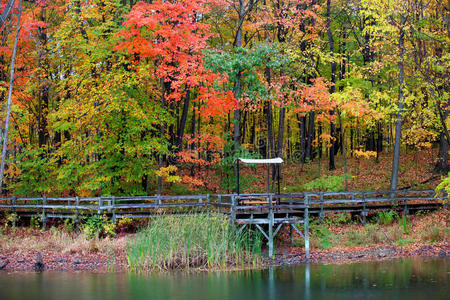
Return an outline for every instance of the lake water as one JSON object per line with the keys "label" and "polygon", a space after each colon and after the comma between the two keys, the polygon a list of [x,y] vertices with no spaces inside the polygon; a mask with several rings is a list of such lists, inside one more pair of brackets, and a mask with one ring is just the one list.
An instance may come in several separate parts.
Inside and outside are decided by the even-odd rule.
{"label": "lake water", "polygon": [[117,274],[61,273],[18,273],[14,274],[0,273],[0,299],[52,300],[115,299],[181,299],[185,300],[196,299],[329,299],[335,300],[342,299],[425,299],[429,300],[450,299],[449,278],[449,259],[404,259],[378,262],[355,263],[335,265],[331,264],[272,268],[263,270],[188,274],[155,275]]}

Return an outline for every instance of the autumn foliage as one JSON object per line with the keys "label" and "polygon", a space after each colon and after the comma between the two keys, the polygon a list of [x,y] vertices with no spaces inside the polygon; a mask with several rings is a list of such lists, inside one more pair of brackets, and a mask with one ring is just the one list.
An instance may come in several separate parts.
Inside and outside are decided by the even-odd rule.
{"label": "autumn foliage", "polygon": [[[428,164],[437,172],[448,175],[449,109],[449,26],[444,5],[441,1],[395,0],[319,0],[175,0],[171,1],[67,0],[23,2],[15,70],[10,130],[5,175],[5,193],[20,195],[135,195],[177,192],[231,192],[235,174],[231,169],[237,156],[260,157],[282,156],[287,163],[281,177],[305,177],[305,169],[319,168],[313,175],[322,178],[325,168],[342,170],[350,178],[370,176],[359,172],[359,165],[368,160],[391,169],[391,151],[398,145],[403,156],[422,151],[433,155]],[[18,10],[17,0],[0,33],[0,96],[3,104],[0,112],[5,115],[10,70]],[[395,141],[397,123],[402,132],[400,142]],[[347,160],[358,165],[357,171],[347,166]],[[243,180],[260,176],[249,171]],[[1,0],[2,10],[9,1]],[[405,166],[401,158],[400,175]],[[250,183],[242,189],[252,190]]]}

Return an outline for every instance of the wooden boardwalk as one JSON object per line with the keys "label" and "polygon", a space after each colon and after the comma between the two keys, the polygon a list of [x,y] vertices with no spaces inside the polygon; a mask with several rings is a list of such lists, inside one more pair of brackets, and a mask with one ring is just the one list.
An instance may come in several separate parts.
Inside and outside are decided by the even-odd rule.
{"label": "wooden boardwalk", "polygon": [[[324,219],[326,213],[335,212],[350,212],[359,216],[361,222],[365,223],[368,215],[372,212],[391,210],[400,211],[407,214],[411,211],[420,210],[432,210],[447,207],[448,196],[444,194],[438,195],[432,190],[402,190],[398,191],[362,191],[340,192],[315,192],[280,194],[239,194],[197,195],[173,196],[158,195],[152,196],[114,197],[93,197],[89,198],[71,197],[66,198],[52,197],[0,197],[0,212],[7,213],[15,213],[21,217],[40,217],[43,222],[47,222],[51,218],[72,218],[77,220],[92,215],[104,215],[114,220],[121,218],[147,218],[162,215],[179,215],[194,214],[204,212],[213,212],[227,214],[232,222],[240,226],[238,233],[242,232],[246,227],[253,226],[260,230],[268,242],[270,258],[273,254],[273,242],[274,238],[280,230],[286,230],[284,225],[288,225],[290,236],[295,230],[304,238],[307,258],[309,258],[309,215],[314,214]],[[303,231],[298,225],[303,223]]]}

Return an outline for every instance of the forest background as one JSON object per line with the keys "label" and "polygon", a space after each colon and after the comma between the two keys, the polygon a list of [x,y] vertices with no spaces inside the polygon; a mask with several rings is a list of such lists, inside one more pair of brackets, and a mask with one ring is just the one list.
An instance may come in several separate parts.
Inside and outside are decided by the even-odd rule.
{"label": "forest background", "polygon": [[[237,169],[233,162],[238,157],[270,158],[279,156],[285,160],[284,166],[271,168],[272,179],[282,177],[283,191],[361,189],[385,189],[435,187],[444,177],[441,186],[449,188],[448,165],[449,140],[450,1],[426,0],[182,0],[175,1],[91,0],[20,1],[16,0],[0,34],[0,90],[3,142],[14,42],[18,31],[13,83],[12,102],[3,186],[3,193],[18,195],[71,195],[86,196],[109,195],[139,195],[163,193],[233,192]],[[264,191],[264,168],[243,169],[242,187],[246,191]],[[1,0],[3,10],[12,1]]]}

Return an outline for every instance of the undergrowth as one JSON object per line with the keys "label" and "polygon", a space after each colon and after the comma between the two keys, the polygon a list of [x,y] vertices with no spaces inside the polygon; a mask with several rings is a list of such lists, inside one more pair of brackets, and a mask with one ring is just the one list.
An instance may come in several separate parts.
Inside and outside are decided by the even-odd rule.
{"label": "undergrowth", "polygon": [[[329,249],[347,247],[353,247],[377,245],[385,245],[404,246],[416,243],[433,243],[448,242],[450,233],[450,229],[448,226],[448,215],[445,209],[437,212],[428,213],[420,212],[415,215],[408,216],[394,211],[380,212],[368,221],[368,223],[364,226],[357,221],[351,219],[349,214],[329,214],[320,223],[318,218],[310,220],[310,243],[312,249]],[[303,245],[303,240],[298,237],[296,245],[300,246]]]}

